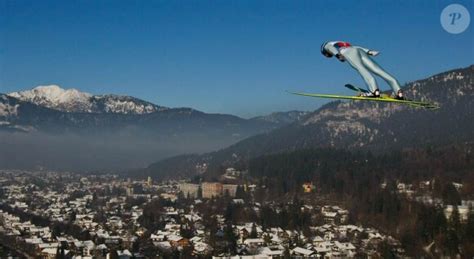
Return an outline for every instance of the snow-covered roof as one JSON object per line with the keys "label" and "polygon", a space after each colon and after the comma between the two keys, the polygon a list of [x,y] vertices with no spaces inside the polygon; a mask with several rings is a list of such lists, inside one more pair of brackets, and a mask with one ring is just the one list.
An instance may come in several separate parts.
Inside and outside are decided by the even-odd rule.
{"label": "snow-covered roof", "polygon": [[292,252],[295,253],[307,256],[312,255],[314,252],[312,250],[304,249],[306,248],[297,247],[293,249]]}
{"label": "snow-covered roof", "polygon": [[167,237],[169,241],[174,241],[176,242],[184,238],[178,235],[171,235]]}
{"label": "snow-covered roof", "polygon": [[56,255],[57,253],[57,248],[45,248],[41,250],[42,253],[50,255]]}
{"label": "snow-covered roof", "polygon": [[263,242],[265,241],[261,238],[249,238],[244,240],[244,244],[250,245],[251,244],[265,243]]}

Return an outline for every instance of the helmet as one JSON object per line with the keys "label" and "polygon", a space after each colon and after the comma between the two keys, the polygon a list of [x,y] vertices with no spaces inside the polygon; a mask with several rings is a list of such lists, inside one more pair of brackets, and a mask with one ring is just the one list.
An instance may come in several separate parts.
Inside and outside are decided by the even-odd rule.
{"label": "helmet", "polygon": [[329,52],[325,49],[325,45],[326,46],[328,42],[324,42],[321,46],[321,51],[322,55],[326,56],[326,57],[330,58],[334,55],[333,54]]}

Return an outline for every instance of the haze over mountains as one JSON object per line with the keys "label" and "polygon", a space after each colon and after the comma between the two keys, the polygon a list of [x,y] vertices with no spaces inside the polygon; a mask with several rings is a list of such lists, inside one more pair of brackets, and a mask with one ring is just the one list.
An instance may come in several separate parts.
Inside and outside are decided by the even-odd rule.
{"label": "haze over mountains", "polygon": [[300,120],[269,132],[250,137],[222,150],[198,156],[194,155],[182,156],[161,161],[153,164],[139,173],[146,175],[161,176],[166,176],[173,172],[173,176],[182,175],[192,175],[197,173],[195,164],[204,164],[215,168],[224,164],[230,166],[237,161],[243,161],[263,155],[288,151],[311,148],[331,147],[352,150],[371,150],[377,153],[389,152],[394,149],[415,148],[470,142],[474,142],[474,64],[466,68],[458,69],[438,74],[428,78],[410,83],[405,86],[405,93],[408,98],[419,100],[429,100],[440,104],[441,108],[437,110],[427,110],[395,104],[364,102],[344,102],[340,101],[332,102],[305,116]]}
{"label": "haze over mountains", "polygon": [[[311,113],[295,111],[274,113],[269,115],[246,119],[224,114],[208,114],[189,108],[168,108],[129,96],[103,95],[96,96],[73,89],[66,90],[54,85],[37,87],[29,90],[0,95],[0,168],[46,168],[66,170],[122,169],[143,167],[142,173],[158,175],[173,174],[195,174],[195,165],[205,163],[212,166],[244,160],[262,155],[307,148],[330,147],[350,149],[369,149],[379,153],[394,149],[467,142],[474,140],[474,83],[474,66],[438,74],[434,76],[407,84],[405,91],[409,98],[434,101],[440,104],[441,108],[434,111],[393,104],[362,102],[332,102]],[[172,156],[192,153],[203,153],[203,155],[190,155]]]}
{"label": "haze over mountains", "polygon": [[273,129],[297,119],[304,113],[298,112],[279,113],[267,116],[250,119],[244,119],[236,116],[223,114],[208,114],[189,108],[168,108],[129,96],[107,95],[93,95],[74,89],[63,89],[55,84],[7,94],[0,94],[0,168],[35,168],[42,167],[56,169],[81,170],[110,169],[121,169],[145,166],[161,158],[189,152],[207,152],[224,147],[250,136]]}

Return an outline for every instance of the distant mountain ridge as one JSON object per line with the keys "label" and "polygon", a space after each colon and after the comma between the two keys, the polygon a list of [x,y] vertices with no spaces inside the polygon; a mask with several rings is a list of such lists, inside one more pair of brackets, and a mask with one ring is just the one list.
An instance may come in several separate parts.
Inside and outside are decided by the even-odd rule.
{"label": "distant mountain ridge", "polygon": [[256,120],[269,122],[283,125],[292,123],[296,121],[300,121],[305,116],[310,113],[309,112],[303,111],[298,111],[292,110],[294,111],[282,112],[275,112],[267,115],[254,117],[252,120]]}
{"label": "distant mountain ridge", "polygon": [[[72,89],[65,90],[55,85],[37,87],[32,90],[0,95],[0,168],[30,168],[39,167],[70,170],[121,169],[135,167],[142,167],[161,158],[189,152],[202,153],[225,147],[247,137],[285,125],[283,121],[274,122],[256,119],[244,119],[233,115],[204,113],[190,108],[168,108],[157,105],[129,96],[105,95],[95,96]],[[290,115],[284,120],[288,123]]]}
{"label": "distant mountain ridge", "polygon": [[57,85],[48,85],[44,86],[39,86],[29,90],[14,92],[8,94],[8,96],[16,98],[20,100],[33,103],[37,105],[65,112],[88,113],[108,113],[131,114],[145,114],[168,109],[167,107],[164,107],[129,96],[109,95],[92,95],[88,93],[82,92],[76,89],[64,89]]}
{"label": "distant mountain ridge", "polygon": [[[469,142],[474,140],[474,65],[465,68],[452,70],[407,84],[404,88],[406,96],[411,99],[433,101],[441,105],[440,109],[433,111],[413,108],[396,104],[392,104],[351,101],[353,102],[340,101],[330,102],[319,109],[306,115],[302,119],[272,131],[250,137],[226,148],[187,160],[199,164],[205,163],[211,167],[217,167],[223,164],[232,165],[235,161],[246,160],[263,155],[309,148],[330,147],[354,150],[362,149],[380,152],[386,152],[392,149],[422,147],[455,143]],[[149,166],[144,172],[158,176],[168,172],[160,171],[161,165],[159,161]],[[186,166],[179,162],[179,171],[174,174],[190,175],[194,173],[194,165]],[[167,169],[171,168],[170,162],[176,160],[168,159],[163,161]]]}

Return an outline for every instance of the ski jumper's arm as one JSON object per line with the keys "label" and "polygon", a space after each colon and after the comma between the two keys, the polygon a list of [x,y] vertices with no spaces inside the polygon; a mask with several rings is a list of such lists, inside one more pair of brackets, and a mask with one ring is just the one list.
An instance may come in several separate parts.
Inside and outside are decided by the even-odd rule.
{"label": "ski jumper's arm", "polygon": [[379,53],[379,51],[373,50],[369,50],[369,49],[358,46],[353,46],[361,50],[369,55],[374,56],[378,55]]}
{"label": "ski jumper's arm", "polygon": [[328,42],[330,43],[326,46],[326,50],[330,53],[335,56],[335,55],[340,54],[339,51],[334,45],[336,42]]}
{"label": "ski jumper's arm", "polygon": [[370,50],[369,49],[358,46],[353,46],[356,48],[360,49],[365,52],[368,53]]}

